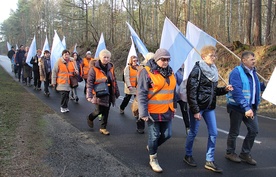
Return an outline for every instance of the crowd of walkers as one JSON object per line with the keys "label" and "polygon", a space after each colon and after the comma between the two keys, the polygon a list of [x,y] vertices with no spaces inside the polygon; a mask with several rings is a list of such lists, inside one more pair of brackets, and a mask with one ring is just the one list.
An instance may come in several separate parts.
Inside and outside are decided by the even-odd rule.
{"label": "crowd of walkers", "polygon": [[[169,64],[171,60],[170,54],[166,49],[160,48],[154,53],[148,53],[140,65],[138,56],[131,56],[124,70],[123,80],[125,95],[118,112],[123,113],[133,95],[134,99],[131,108],[136,121],[138,134],[144,134],[145,123],[147,123],[148,142],[146,146],[149,156],[149,164],[153,171],[162,172],[163,170],[159,164],[157,156],[158,147],[167,141],[172,135],[172,123],[178,103],[182,114],[187,137],[185,145],[185,155],[183,161],[193,167],[198,166],[193,156],[193,144],[198,132],[199,126],[202,118],[207,125],[208,137],[205,168],[212,171],[220,173],[224,171],[215,163],[214,157],[217,134],[217,127],[215,110],[216,106],[216,96],[227,95],[227,109],[230,119],[230,128],[228,136],[225,158],[235,162],[243,161],[252,165],[258,164],[251,156],[251,150],[259,130],[258,126],[257,109],[260,102],[260,92],[265,89],[265,85],[258,80],[255,68],[255,53],[247,51],[242,54],[240,65],[234,68],[229,77],[229,85],[218,87],[219,74],[215,64],[217,57],[217,49],[213,46],[204,46],[200,52],[202,60],[196,62],[187,80],[183,80],[184,68],[183,64],[175,74]],[[84,92],[87,100],[95,105],[93,110],[87,117],[87,123],[90,128],[94,128],[94,121],[97,117],[101,117],[100,133],[104,135],[111,135],[107,128],[110,106],[114,106],[116,99],[120,96],[114,66],[111,62],[111,52],[105,49],[100,52],[97,59],[92,58],[92,53],[88,51],[83,59],[74,51],[70,56],[70,51],[62,50],[62,57],[51,67],[50,51],[46,50],[42,53],[39,48],[31,60],[32,68],[26,61],[28,48],[21,45],[19,50],[15,52],[14,47],[7,53],[12,63],[12,69],[18,80],[28,86],[32,86],[32,78],[34,90],[40,91],[42,82],[44,83],[44,95],[50,97],[49,86],[54,88],[61,94],[60,107],[61,113],[69,112],[68,105],[69,100],[79,101],[77,90],[78,82],[85,82]],[[247,127],[248,132],[243,143],[240,155],[236,155],[236,141],[242,121]]]}

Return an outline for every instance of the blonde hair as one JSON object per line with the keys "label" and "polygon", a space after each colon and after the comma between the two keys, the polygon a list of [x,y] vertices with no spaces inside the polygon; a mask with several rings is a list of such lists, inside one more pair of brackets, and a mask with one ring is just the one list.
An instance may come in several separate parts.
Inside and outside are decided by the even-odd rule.
{"label": "blonde hair", "polygon": [[208,55],[208,54],[212,52],[216,52],[217,50],[217,48],[213,46],[209,45],[205,46],[201,49],[201,56],[204,57]]}
{"label": "blonde hair", "polygon": [[140,64],[145,65],[146,65],[147,62],[154,57],[154,53],[150,52],[146,54],[148,55],[145,56],[145,60]]}
{"label": "blonde hair", "polygon": [[138,60],[137,56],[133,55],[132,55],[129,60],[128,64],[131,65],[133,64],[133,60],[136,59]]}
{"label": "blonde hair", "polygon": [[107,56],[111,57],[111,52],[109,50],[105,49],[101,50],[99,54],[99,58],[101,58],[105,55],[109,55]]}

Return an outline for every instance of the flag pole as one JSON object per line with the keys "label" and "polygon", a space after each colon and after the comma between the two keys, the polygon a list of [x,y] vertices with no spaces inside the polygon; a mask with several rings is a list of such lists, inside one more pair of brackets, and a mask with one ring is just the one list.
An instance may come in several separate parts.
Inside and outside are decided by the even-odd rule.
{"label": "flag pole", "polygon": [[[240,58],[233,52],[221,43],[221,42],[218,41],[216,42],[228,51],[235,56],[235,58],[239,59],[241,62],[241,58]],[[257,72],[256,72],[258,76],[266,82],[268,82],[266,79]]]}
{"label": "flag pole", "polygon": [[[226,81],[224,80],[220,74],[218,74],[221,79],[225,84],[226,85],[228,85]],[[195,47],[193,48],[200,56],[201,57],[200,53]]]}

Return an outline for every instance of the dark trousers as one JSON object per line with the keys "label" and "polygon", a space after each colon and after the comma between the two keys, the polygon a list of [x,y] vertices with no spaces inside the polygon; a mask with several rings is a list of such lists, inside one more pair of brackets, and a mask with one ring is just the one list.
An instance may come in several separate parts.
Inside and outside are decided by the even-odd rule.
{"label": "dark trousers", "polygon": [[51,77],[50,79],[50,73],[46,73],[44,84],[44,92],[48,93],[49,91],[49,87],[50,81]]}
{"label": "dark trousers", "polygon": [[178,101],[177,101],[180,106],[180,108],[182,115],[184,123],[186,128],[189,128],[190,127],[190,123],[189,118],[188,109],[187,102],[185,102],[181,100],[180,100]]}
{"label": "dark trousers", "polygon": [[68,108],[69,97],[69,93],[71,92],[68,91],[60,91],[61,97],[61,107],[64,108]]}
{"label": "dark trousers", "polygon": [[239,134],[241,123],[243,121],[246,126],[248,131],[246,136],[244,140],[242,145],[241,154],[250,154],[252,148],[254,144],[255,137],[257,136],[258,132],[258,120],[255,109],[254,111],[253,109],[254,115],[254,119],[248,118],[246,118],[244,113],[242,113],[230,108],[228,108],[228,112],[230,116],[230,128],[227,140],[227,153],[235,153],[236,145],[236,139]]}
{"label": "dark trousers", "polygon": [[17,67],[18,77],[19,82],[21,79],[22,65],[18,65]]}
{"label": "dark trousers", "polygon": [[84,79],[85,83],[84,90],[84,94],[86,94],[86,93],[87,85],[86,87],[87,83],[87,79]]}
{"label": "dark trousers", "polygon": [[[125,96],[122,103],[121,102],[120,109],[122,110],[126,109],[125,108],[128,104],[132,96],[132,94],[125,94]],[[135,98],[135,95],[134,96]]]}
{"label": "dark trousers", "polygon": [[34,77],[34,86],[38,88],[42,87],[41,86],[41,84],[39,70],[37,71],[33,71]]}
{"label": "dark trousers", "polygon": [[94,111],[90,114],[89,115],[89,119],[92,121],[99,115],[101,114],[102,115],[101,124],[101,129],[106,129],[109,113],[110,107],[110,105],[111,105],[110,103],[108,107],[100,105],[94,105],[96,106]]}

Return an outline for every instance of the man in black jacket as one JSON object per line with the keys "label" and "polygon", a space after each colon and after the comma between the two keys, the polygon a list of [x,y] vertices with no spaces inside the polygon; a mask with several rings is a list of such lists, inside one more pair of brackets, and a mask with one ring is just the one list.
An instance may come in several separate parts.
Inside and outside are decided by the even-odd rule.
{"label": "man in black jacket", "polygon": [[25,55],[26,51],[25,53],[24,46],[22,45],[20,45],[20,49],[19,50],[16,54],[15,62],[18,70],[18,80],[20,83],[21,76],[21,72],[23,67],[23,63]]}
{"label": "man in black jacket", "polygon": [[15,72],[16,73],[14,69],[15,68],[14,65],[14,60],[15,50],[13,46],[12,45],[11,50],[9,50],[7,55],[10,60],[11,60],[11,64],[12,72]]}
{"label": "man in black jacket", "polygon": [[37,53],[34,57],[33,56],[30,62],[32,65],[33,63],[33,68],[32,68],[34,75],[34,89],[39,91],[41,90],[40,86],[41,87],[40,75],[39,70],[39,59],[41,56],[41,49],[39,49],[38,48]]}

